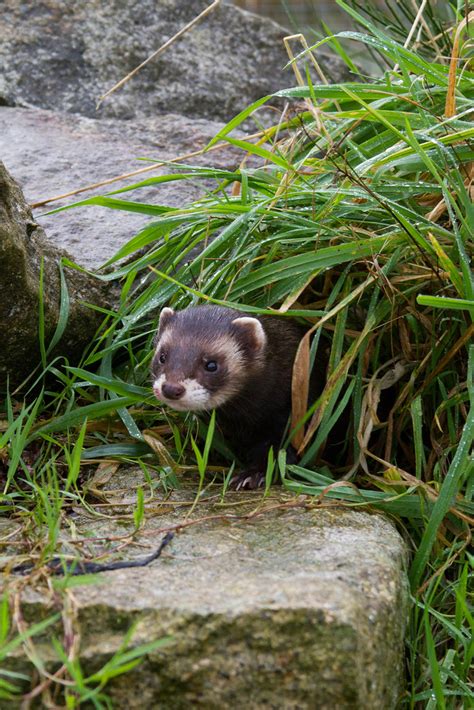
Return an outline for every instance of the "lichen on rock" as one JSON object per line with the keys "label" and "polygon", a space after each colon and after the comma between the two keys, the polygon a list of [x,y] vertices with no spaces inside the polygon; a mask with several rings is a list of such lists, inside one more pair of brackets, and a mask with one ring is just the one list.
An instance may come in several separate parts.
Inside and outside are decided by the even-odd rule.
{"label": "lichen on rock", "polygon": [[[30,210],[17,183],[0,162],[0,327],[2,334],[2,346],[0,350],[0,392],[4,391],[8,383],[13,387],[41,362],[39,325],[41,307],[44,315],[44,340],[47,348],[57,326],[60,312],[61,284],[59,265],[66,252],[57,249],[48,242],[41,227],[34,221]],[[64,271],[69,297],[69,317],[64,334],[59,344],[61,355],[74,358],[80,356],[83,348],[89,342],[102,318],[100,314],[88,307],[86,303],[107,304],[105,293],[99,281],[90,275],[65,267]]]}

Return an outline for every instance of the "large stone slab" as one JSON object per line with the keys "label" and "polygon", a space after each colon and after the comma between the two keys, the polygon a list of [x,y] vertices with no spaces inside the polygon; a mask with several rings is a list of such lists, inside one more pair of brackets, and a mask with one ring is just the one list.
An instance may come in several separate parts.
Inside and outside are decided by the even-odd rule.
{"label": "large stone slab", "polygon": [[[205,147],[223,125],[216,121],[189,118],[172,114],[132,121],[108,119],[97,120],[59,112],[31,109],[0,107],[0,156],[22,187],[28,202],[33,203],[140,169],[146,165],[138,159],[145,157],[158,162],[189,154]],[[51,243],[67,250],[78,263],[89,268],[97,268],[150,221],[148,215],[112,210],[96,206],[84,207],[46,216],[48,210],[147,179],[174,170],[171,166],[52,203],[34,210],[35,219],[44,228]],[[174,182],[144,189],[136,193],[125,194],[123,198],[173,206],[187,204],[201,196],[217,183],[197,181]],[[237,167],[243,155],[229,146],[188,162],[232,169]]]}
{"label": "large stone slab", "polygon": [[[282,41],[287,31],[269,19],[260,17],[223,3],[107,100],[97,113],[96,106],[99,96],[124,77],[210,4],[210,0],[136,0],[130,3],[119,0],[76,0],[70,3],[58,0],[3,0],[0,16],[0,104],[31,106],[79,113],[90,117],[107,116],[134,118],[168,112],[227,120],[258,98],[295,83],[292,70],[282,71],[288,60]],[[328,58],[324,64],[329,81],[336,81],[345,71],[343,63]]]}
{"label": "large stone slab", "polygon": [[[80,658],[86,673],[98,668],[117,650],[127,629],[136,623],[133,644],[145,643],[171,634],[171,644],[148,655],[132,673],[112,680],[107,687],[116,708],[176,708],[203,707],[386,709],[395,708],[401,689],[403,646],[408,594],[405,574],[406,548],[393,524],[382,516],[335,507],[310,509],[310,499],[296,499],[277,491],[264,501],[262,494],[228,494],[224,501],[210,491],[187,518],[193,493],[175,492],[167,499],[156,499],[148,508],[145,528],[125,554],[129,558],[142,556],[157,546],[165,531],[180,522],[201,521],[180,531],[160,559],[145,568],[126,569],[104,573],[94,583],[72,590],[81,636]],[[80,518],[74,524],[88,536],[87,551],[104,552],[114,535],[127,533],[127,524]],[[31,590],[22,591],[22,614],[31,621],[47,616],[55,608],[50,595]],[[54,667],[54,652],[47,637],[35,638],[35,648],[50,669]],[[20,655],[10,660],[11,668],[28,672],[27,661]],[[115,502],[130,502],[130,493]],[[127,475],[114,484],[126,486]]]}

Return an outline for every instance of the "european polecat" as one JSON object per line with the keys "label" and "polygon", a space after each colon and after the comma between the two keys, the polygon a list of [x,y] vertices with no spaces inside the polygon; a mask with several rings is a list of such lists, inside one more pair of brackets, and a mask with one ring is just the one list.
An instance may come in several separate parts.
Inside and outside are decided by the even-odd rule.
{"label": "european polecat", "polygon": [[292,370],[297,348],[304,331],[296,322],[283,318],[268,316],[253,317],[229,308],[214,306],[197,306],[178,312],[166,307],[161,313],[156,341],[156,350],[152,363],[153,390],[157,398],[176,410],[185,411],[216,410],[216,422],[232,451],[246,468],[234,481],[235,488],[255,488],[263,484],[269,448],[273,446],[276,454],[281,445],[291,409],[291,390]]}

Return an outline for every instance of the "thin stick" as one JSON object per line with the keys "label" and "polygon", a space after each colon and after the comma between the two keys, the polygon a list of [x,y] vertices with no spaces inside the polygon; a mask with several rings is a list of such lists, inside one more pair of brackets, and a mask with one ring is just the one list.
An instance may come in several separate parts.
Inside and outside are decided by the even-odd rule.
{"label": "thin stick", "polygon": [[[53,197],[37,201],[30,204],[31,209],[40,207],[52,202],[60,200],[91,190],[95,189],[147,172],[152,171],[164,166],[169,163],[180,162],[187,159],[198,156],[203,153],[205,149],[203,149],[170,159],[170,160],[158,162],[136,170],[126,173],[95,183],[87,185]],[[209,149],[221,148],[229,144],[217,144]]]}
{"label": "thin stick", "polygon": [[[94,574],[107,571],[111,571],[133,567],[142,567],[146,566],[160,557],[163,550],[171,541],[174,536],[172,532],[167,532],[163,538],[158,548],[152,553],[144,558],[127,561],[118,561],[107,563],[99,563],[77,560],[67,563],[63,566],[61,559],[57,557],[54,558],[46,565],[52,574],[59,575],[70,574],[76,576],[87,574]],[[28,563],[24,565],[18,565],[12,569],[12,573],[25,574],[31,571],[34,567],[34,563]]]}
{"label": "thin stick", "polygon": [[[414,33],[422,17],[423,12],[427,3],[427,0],[423,0],[419,8],[409,33],[403,46],[406,48],[409,46]],[[416,8],[416,3],[415,6]]]}
{"label": "thin stick", "polygon": [[214,0],[211,5],[204,10],[191,21],[187,24],[172,37],[168,40],[145,60],[104,94],[100,97],[95,109],[98,109],[103,101],[114,92],[121,87],[145,66],[151,61],[161,54],[170,46],[194,26],[198,22],[219,5],[221,0]]}
{"label": "thin stick", "polygon": [[[422,0],[420,7],[419,7],[411,28],[403,46],[404,48],[408,48],[414,33],[419,23],[421,18],[422,18],[423,12],[427,3],[427,0]],[[395,73],[399,70],[399,65],[397,62],[392,71]],[[415,9],[416,7],[416,3],[414,3]]]}
{"label": "thin stick", "polygon": [[[55,201],[61,200],[87,191],[95,189],[132,177],[161,168],[171,163],[178,163],[214,150],[219,150],[225,147],[229,147],[228,143],[223,141],[214,145],[209,148],[205,147],[201,149],[179,156],[170,159],[155,163],[128,173],[126,173],[95,183],[84,186],[65,193],[31,203],[30,206],[32,209],[40,207]],[[260,137],[269,131],[264,130],[244,137],[246,141]]]}
{"label": "thin stick", "polygon": [[469,13],[459,25],[456,30],[453,43],[452,55],[450,59],[448,88],[446,97],[445,110],[444,114],[446,118],[452,118],[456,113],[456,100],[455,93],[457,73],[457,64],[459,56],[459,47],[461,34],[466,27],[469,27],[469,23],[474,21],[474,11]]}

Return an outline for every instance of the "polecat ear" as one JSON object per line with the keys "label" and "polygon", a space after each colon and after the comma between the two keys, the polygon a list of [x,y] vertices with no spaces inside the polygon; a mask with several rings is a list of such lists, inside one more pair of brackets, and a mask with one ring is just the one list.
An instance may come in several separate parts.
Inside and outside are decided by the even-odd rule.
{"label": "polecat ear", "polygon": [[166,326],[174,315],[175,313],[173,309],[168,307],[164,307],[166,308],[163,308],[160,314],[159,323],[159,330],[162,331]]}
{"label": "polecat ear", "polygon": [[245,347],[245,349],[254,354],[262,352],[267,342],[267,337],[261,322],[256,318],[248,316],[244,316],[234,319],[232,322],[233,325],[240,343]]}
{"label": "polecat ear", "polygon": [[175,314],[174,310],[168,307],[162,309],[160,314],[159,321],[158,330],[154,340],[154,345],[156,346],[161,335],[163,331],[174,316]]}

